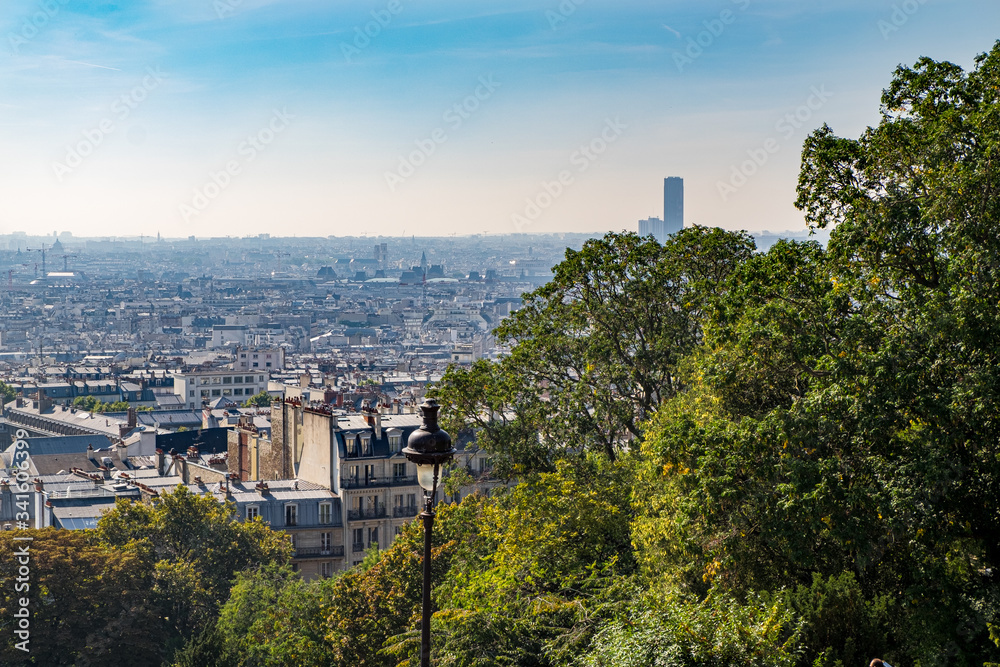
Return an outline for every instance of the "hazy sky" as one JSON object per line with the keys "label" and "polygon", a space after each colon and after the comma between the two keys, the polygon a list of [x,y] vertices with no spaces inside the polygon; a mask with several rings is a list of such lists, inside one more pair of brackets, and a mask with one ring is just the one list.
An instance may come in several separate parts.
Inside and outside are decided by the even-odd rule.
{"label": "hazy sky", "polygon": [[688,0],[671,2],[402,0],[339,2],[332,0],[3,0],[0,11],[0,233],[70,231],[78,235],[373,235],[635,230],[638,218],[662,215],[662,178],[685,177],[687,222],[753,230],[802,229],[802,216],[792,207],[801,143],[808,132],[826,122],[840,135],[855,136],[878,119],[878,99],[894,68],[924,55],[968,66],[1000,36],[1000,4],[995,0]]}

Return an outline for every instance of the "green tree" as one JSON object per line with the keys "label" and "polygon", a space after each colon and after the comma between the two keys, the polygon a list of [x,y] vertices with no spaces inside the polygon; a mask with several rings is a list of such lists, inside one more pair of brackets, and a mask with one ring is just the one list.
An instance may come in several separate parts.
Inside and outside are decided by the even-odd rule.
{"label": "green tree", "polygon": [[249,407],[269,407],[274,400],[266,390],[262,390],[245,401],[244,406]]}
{"label": "green tree", "polygon": [[218,612],[218,608],[228,595],[233,577],[242,570],[272,563],[287,563],[291,553],[290,543],[284,534],[274,532],[260,521],[239,522],[231,504],[221,504],[212,497],[192,494],[183,484],[171,492],[162,494],[150,504],[119,499],[114,508],[102,515],[93,537],[99,544],[118,549],[148,552],[153,565],[153,593],[167,606],[169,623],[177,640],[199,633],[211,624]]}
{"label": "green tree", "polygon": [[0,382],[0,397],[4,404],[14,400],[17,395],[17,391],[11,386],[1,381]]}
{"label": "green tree", "polygon": [[753,251],[753,242],[747,235],[693,226],[676,234],[663,245],[631,233],[615,234],[587,241],[581,251],[567,250],[565,260],[554,268],[554,280],[524,296],[524,306],[496,328],[497,341],[512,348],[509,355],[497,363],[482,362],[467,370],[452,367],[434,390],[456,426],[473,425],[483,430],[483,446],[497,454],[498,471],[553,470],[550,453],[595,450],[613,460],[621,449],[643,437],[643,424],[662,402],[678,392],[678,363],[700,342],[700,319],[708,295]]}
{"label": "green tree", "polygon": [[73,404],[74,406],[86,411],[95,412],[102,403],[99,399],[91,395],[87,395],[83,396],[78,396],[74,399]]}
{"label": "green tree", "polygon": [[740,595],[786,587],[800,592],[787,599],[803,620],[808,648],[802,660],[830,664],[879,650],[878,638],[890,640],[892,662],[975,664],[997,659],[987,627],[996,620],[1000,590],[993,576],[1000,553],[1000,522],[993,499],[1000,490],[1000,434],[994,415],[1000,405],[998,285],[1000,210],[991,193],[998,176],[1000,43],[968,73],[951,64],[922,59],[912,68],[900,67],[884,94],[881,122],[856,140],[837,137],[825,126],[805,143],[798,203],[814,226],[834,226],[828,253],[811,244],[782,244],[742,265],[710,302],[703,346],[686,361],[691,390],[670,400],[646,436],[635,495],[638,516],[633,534],[646,577],[702,594],[713,585]]}
{"label": "green tree", "polygon": [[[50,530],[0,531],[0,577],[7,583],[0,592],[0,612],[7,621],[0,650],[0,661],[5,665],[69,665],[78,664],[127,666],[137,664],[158,664],[161,652],[163,613],[155,598],[148,596],[153,583],[152,562],[139,550],[121,551],[93,543],[84,531]],[[28,654],[14,647],[19,640],[10,626],[22,598],[28,599],[30,641]],[[19,561],[25,547],[28,552],[26,568],[30,570],[24,588],[17,589]],[[30,537],[32,541],[15,541],[19,537]]]}

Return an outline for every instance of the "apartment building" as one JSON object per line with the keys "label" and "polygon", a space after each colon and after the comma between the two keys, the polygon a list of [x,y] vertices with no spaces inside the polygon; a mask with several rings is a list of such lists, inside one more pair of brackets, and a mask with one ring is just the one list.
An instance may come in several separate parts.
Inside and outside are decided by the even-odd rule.
{"label": "apartment building", "polygon": [[201,409],[204,404],[221,397],[225,397],[239,403],[256,394],[267,389],[268,374],[265,370],[245,371],[214,368],[210,369],[195,369],[171,372],[174,382],[173,391],[188,409]]}

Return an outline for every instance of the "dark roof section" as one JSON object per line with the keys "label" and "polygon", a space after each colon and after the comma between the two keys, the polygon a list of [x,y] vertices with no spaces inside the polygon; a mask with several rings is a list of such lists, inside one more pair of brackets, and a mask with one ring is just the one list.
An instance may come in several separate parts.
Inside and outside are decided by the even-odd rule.
{"label": "dark roof section", "polygon": [[36,437],[30,437],[26,439],[29,453],[33,458],[38,456],[49,455],[86,453],[89,444],[94,450],[112,447],[112,442],[107,436],[98,434],[89,434],[87,435]]}
{"label": "dark roof section", "polygon": [[185,453],[190,446],[198,446],[200,454],[207,454],[224,453],[228,451],[228,433],[229,429],[220,427],[165,434],[156,434],[156,447],[167,453],[174,449],[179,453]]}

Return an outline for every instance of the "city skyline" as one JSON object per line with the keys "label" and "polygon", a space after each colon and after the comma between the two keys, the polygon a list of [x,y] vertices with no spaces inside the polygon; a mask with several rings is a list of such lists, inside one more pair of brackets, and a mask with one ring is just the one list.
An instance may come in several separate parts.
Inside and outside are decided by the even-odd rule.
{"label": "city skyline", "polygon": [[331,7],[314,1],[222,0],[153,1],[124,6],[16,0],[0,9],[4,50],[0,64],[0,135],[7,157],[0,173],[0,233],[69,231],[78,236],[241,236],[266,233],[284,236],[381,236],[633,231],[637,220],[661,213],[660,179],[671,173],[686,179],[686,222],[754,231],[802,229],[802,215],[792,206],[802,140],[825,121],[841,136],[855,136],[877,121],[877,100],[897,64],[911,64],[924,55],[970,68],[976,55],[991,48],[1000,7],[988,2],[841,2],[802,7],[775,0],[727,0],[710,5],[688,1],[659,5],[566,0],[548,3],[505,1],[486,9],[448,2],[414,4],[396,0]]}

